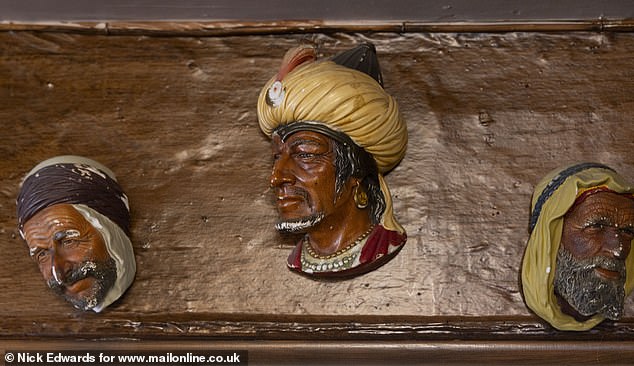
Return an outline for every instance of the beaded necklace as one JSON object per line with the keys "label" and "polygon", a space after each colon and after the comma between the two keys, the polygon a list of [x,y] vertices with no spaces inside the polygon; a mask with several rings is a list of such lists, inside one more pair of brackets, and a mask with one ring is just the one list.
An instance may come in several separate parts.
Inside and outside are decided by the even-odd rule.
{"label": "beaded necklace", "polygon": [[351,243],[345,247],[332,254],[325,256],[321,256],[317,254],[310,244],[306,235],[303,239],[301,260],[302,266],[305,271],[315,272],[330,271],[338,271],[346,269],[350,267],[360,253],[360,246],[374,229],[375,225],[372,225],[369,229]]}
{"label": "beaded necklace", "polygon": [[368,230],[362,234],[350,244],[334,253],[326,256],[318,255],[308,240],[308,235],[304,236],[304,244],[307,248],[308,253],[314,258],[319,259],[330,259],[339,256],[343,253],[349,250],[360,243],[371,233],[375,226],[373,223]]}

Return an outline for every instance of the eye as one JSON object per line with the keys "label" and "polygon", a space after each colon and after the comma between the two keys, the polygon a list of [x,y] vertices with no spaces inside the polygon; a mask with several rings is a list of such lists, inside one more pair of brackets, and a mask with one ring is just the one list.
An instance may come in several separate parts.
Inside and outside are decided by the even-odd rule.
{"label": "eye", "polygon": [[61,244],[65,247],[70,247],[75,245],[78,244],[78,240],[69,238],[65,238],[67,239],[62,240]]}
{"label": "eye", "polygon": [[305,163],[310,163],[314,161],[319,155],[311,152],[302,151],[298,151],[293,153],[291,155],[294,160],[299,161]]}
{"label": "eye", "polygon": [[317,155],[313,153],[303,152],[301,153],[299,153],[295,154],[295,156],[300,158],[301,159],[312,159]]}
{"label": "eye", "polygon": [[45,261],[48,257],[49,255],[49,251],[47,250],[42,249],[38,250],[34,253],[33,258],[40,263]]}
{"label": "eye", "polygon": [[633,237],[634,237],[634,226],[628,226],[621,229],[622,234],[623,232],[626,235]]}
{"label": "eye", "polygon": [[584,227],[584,228],[589,229],[602,230],[607,226],[611,226],[611,223],[607,218],[603,217],[602,218],[594,219],[588,222]]}

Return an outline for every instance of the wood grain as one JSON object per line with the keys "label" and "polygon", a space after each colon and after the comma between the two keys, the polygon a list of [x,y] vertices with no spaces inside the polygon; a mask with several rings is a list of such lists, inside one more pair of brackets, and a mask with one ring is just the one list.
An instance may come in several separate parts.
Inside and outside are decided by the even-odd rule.
{"label": "wood grain", "polygon": [[132,35],[170,37],[216,37],[262,35],[357,33],[393,32],[398,33],[419,33],[426,32],[449,33],[477,32],[481,33],[502,32],[577,32],[586,31],[601,32],[605,31],[616,32],[632,32],[634,28],[634,20],[627,18],[609,19],[602,16],[595,19],[576,20],[556,20],[528,21],[524,20],[454,21],[375,20],[371,21],[347,20],[305,20],[259,21],[230,20],[216,21],[152,21],[148,20],[136,21],[113,20],[105,21],[58,21],[36,22],[0,22],[0,31],[27,31],[103,35]]}
{"label": "wood grain", "polygon": [[[579,358],[617,353],[621,360],[634,360],[634,300],[628,299],[623,321],[605,323],[585,333],[556,332],[526,309],[518,287],[518,270],[526,241],[530,195],[540,177],[560,165],[586,160],[604,162],[634,182],[634,66],[634,33],[330,33],[204,37],[115,36],[72,33],[13,31],[0,33],[0,117],[2,129],[0,173],[0,339],[5,343],[27,338],[44,341],[65,338],[95,340],[139,340],[229,340],[256,347],[246,341],[297,342],[319,348],[317,341],[350,339],[372,348],[375,342],[401,340],[421,355],[436,352],[426,345],[441,342],[440,350],[451,352],[454,340],[461,340],[457,354],[481,355],[491,347],[498,347],[504,361],[514,352],[548,358],[549,341],[558,340],[554,351],[575,350],[582,341],[592,341],[593,349],[580,351]],[[255,105],[260,87],[275,73],[284,51],[304,38],[315,42],[325,57],[369,39],[377,45],[387,90],[398,99],[411,137],[405,160],[386,177],[394,196],[395,214],[408,232],[408,242],[400,254],[387,265],[365,276],[343,282],[315,282],[288,272],[284,263],[295,238],[278,235],[273,226],[276,216],[268,183],[271,162],[269,141],[258,129]],[[101,314],[80,313],[47,290],[16,229],[15,199],[21,177],[39,161],[58,154],[81,154],[103,162],[116,173],[131,202],[133,242],[138,266],[136,281],[124,297]]]}
{"label": "wood grain", "polygon": [[[119,342],[105,341],[99,342],[97,352],[119,352],[123,354],[143,354],[149,352],[166,352],[166,350],[177,350],[181,352],[192,352],[235,351],[246,350],[248,354],[248,365],[351,365],[384,365],[388,364],[407,365],[441,364],[498,365],[520,364],[526,365],[562,364],[573,365],[628,365],[634,354],[630,346],[625,342],[574,342],[526,341],[521,342],[477,341],[379,341],[319,340],[308,343],[289,340],[283,341],[206,341],[196,340],[188,342],[164,340]],[[10,341],[5,343],[6,349],[14,352],[40,350],[54,351],[59,350],[96,351],[96,342],[84,341],[57,341]]]}

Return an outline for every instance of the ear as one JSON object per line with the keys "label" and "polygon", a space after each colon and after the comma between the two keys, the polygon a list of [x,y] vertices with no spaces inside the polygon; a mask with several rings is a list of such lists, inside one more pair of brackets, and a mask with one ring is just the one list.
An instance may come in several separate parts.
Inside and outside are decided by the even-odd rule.
{"label": "ear", "polygon": [[346,188],[352,193],[353,193],[356,187],[359,186],[359,189],[362,189],[361,184],[361,180],[358,178],[354,177],[350,177],[346,183]]}
{"label": "ear", "polygon": [[336,198],[336,201],[342,200],[349,201],[354,201],[354,194],[356,186],[361,185],[360,179],[354,177],[350,177],[344,184],[339,194]]}

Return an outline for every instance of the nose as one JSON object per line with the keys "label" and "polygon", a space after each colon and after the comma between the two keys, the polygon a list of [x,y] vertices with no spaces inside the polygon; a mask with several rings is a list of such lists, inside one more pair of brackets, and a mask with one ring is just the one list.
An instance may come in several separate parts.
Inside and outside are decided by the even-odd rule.
{"label": "nose", "polygon": [[60,285],[65,281],[65,272],[66,274],[65,268],[66,262],[61,254],[53,250],[51,253],[51,274],[56,283]]}
{"label": "nose", "polygon": [[623,235],[617,228],[612,228],[612,230],[606,230],[603,239],[603,251],[615,258],[620,259],[625,259],[629,255],[631,248],[631,239],[627,235]]}
{"label": "nose", "polygon": [[277,187],[281,186],[285,184],[293,184],[295,181],[295,176],[291,173],[290,161],[289,157],[282,155],[275,159],[272,170],[270,178],[270,187]]}

